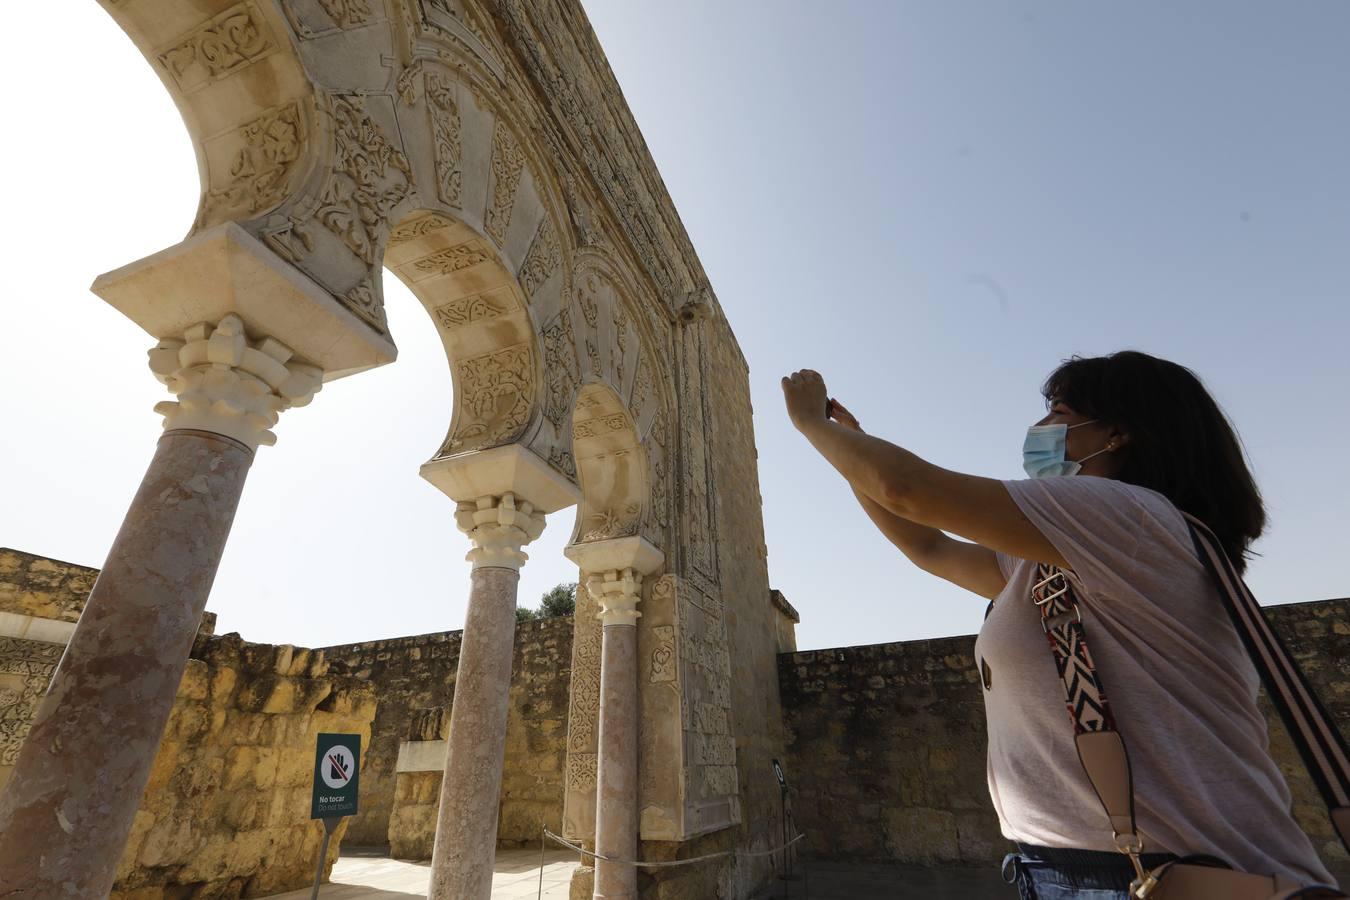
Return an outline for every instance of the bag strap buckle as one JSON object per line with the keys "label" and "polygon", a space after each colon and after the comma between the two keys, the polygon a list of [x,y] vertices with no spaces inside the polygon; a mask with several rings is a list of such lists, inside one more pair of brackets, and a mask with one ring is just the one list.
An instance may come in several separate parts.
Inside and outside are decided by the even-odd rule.
{"label": "bag strap buckle", "polygon": [[1050,631],[1058,629],[1072,622],[1082,623],[1083,619],[1081,611],[1076,601],[1071,601],[1072,605],[1070,609],[1054,615],[1042,615],[1041,624],[1044,632],[1048,635]]}
{"label": "bag strap buckle", "polygon": [[1141,858],[1144,849],[1143,842],[1137,833],[1125,833],[1113,832],[1113,841],[1117,850],[1128,856],[1137,876],[1130,884],[1130,896],[1139,900],[1147,900],[1159,884],[1158,877],[1143,866]]}

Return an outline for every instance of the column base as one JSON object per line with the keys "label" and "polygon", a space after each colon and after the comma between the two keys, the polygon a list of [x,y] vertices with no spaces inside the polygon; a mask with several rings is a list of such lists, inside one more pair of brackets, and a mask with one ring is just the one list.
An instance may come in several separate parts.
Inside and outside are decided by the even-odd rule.
{"label": "column base", "polygon": [[590,866],[582,866],[574,871],[570,882],[569,895],[569,900],[592,900],[594,892],[594,885],[595,869]]}

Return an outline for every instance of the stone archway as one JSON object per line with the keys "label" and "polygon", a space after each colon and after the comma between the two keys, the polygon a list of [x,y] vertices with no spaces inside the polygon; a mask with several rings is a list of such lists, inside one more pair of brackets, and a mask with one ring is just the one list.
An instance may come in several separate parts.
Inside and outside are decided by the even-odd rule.
{"label": "stone archway", "polygon": [[[764,835],[742,825],[742,806],[761,819],[775,798],[761,774],[774,750],[776,682],[745,363],[577,0],[373,0],[333,3],[322,0],[99,0],[146,57],[179,107],[197,152],[203,192],[191,233],[183,242],[100,277],[93,289],[152,336],[151,368],[177,399],[160,404],[166,431],[0,799],[0,866],[42,893],[102,896],[109,888],[257,447],[271,444],[282,411],[308,402],[323,383],[393,361],[396,349],[382,310],[383,268],[406,281],[431,314],[451,365],[456,397],[447,436],[421,473],[455,501],[454,519],[472,541],[470,601],[451,739],[442,803],[433,897],[485,898],[490,878],[495,814],[516,579],[546,516],[584,499],[571,549],[588,574],[605,573],[596,590],[616,612],[637,601],[633,575],[665,574],[640,586],[645,611],[635,630],[640,761],[623,794],[638,807],[642,839],[680,844],[717,832],[751,843]],[[602,464],[587,432],[622,412],[631,460]],[[727,865],[705,869],[744,897],[768,871],[762,861],[733,876]],[[630,553],[624,565],[591,557],[605,547]],[[583,748],[567,767],[584,778]],[[609,412],[585,417],[593,400]]]}

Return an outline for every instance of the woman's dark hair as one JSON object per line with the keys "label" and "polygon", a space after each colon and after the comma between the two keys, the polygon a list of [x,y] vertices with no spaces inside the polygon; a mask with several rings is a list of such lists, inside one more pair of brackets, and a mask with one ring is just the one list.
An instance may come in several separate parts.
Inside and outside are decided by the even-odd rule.
{"label": "woman's dark hair", "polygon": [[1244,571],[1249,545],[1262,533],[1266,518],[1264,505],[1234,428],[1197,376],[1185,367],[1136,351],[1124,351],[1101,357],[1072,357],[1048,377],[1041,391],[1049,402],[1061,402],[1074,411],[1117,427],[1129,435],[1118,480],[1159,491],[1181,510],[1196,516],[1214,531],[1235,566]]}

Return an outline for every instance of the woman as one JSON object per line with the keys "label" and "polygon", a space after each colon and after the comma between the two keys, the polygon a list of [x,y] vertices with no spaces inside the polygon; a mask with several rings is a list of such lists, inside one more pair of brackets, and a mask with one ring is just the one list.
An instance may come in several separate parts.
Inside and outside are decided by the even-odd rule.
{"label": "woman", "polygon": [[1004,867],[1027,898],[1124,898],[1134,870],[1115,846],[1105,814],[1079,762],[1059,677],[1030,594],[1038,563],[1064,567],[1077,595],[1089,643],[1132,763],[1138,828],[1151,866],[1170,855],[1209,854],[1247,872],[1284,875],[1305,884],[1334,882],[1290,814],[1291,794],[1268,750],[1265,721],[1257,706],[1258,677],[1195,551],[1180,509],[1209,524],[1238,568],[1265,524],[1264,508],[1232,427],[1196,376],[1178,365],[1136,352],[1069,360],[1055,371],[1042,388],[1050,412],[1027,432],[1023,463],[1032,479],[1004,482],[944,470],[887,441],[866,435],[846,408],[829,399],[821,376],[807,369],[782,379],[791,422],[845,478],[875,525],[918,567],[994,601],[975,645],[988,717],[988,784],[1004,835],[1020,846]]}

